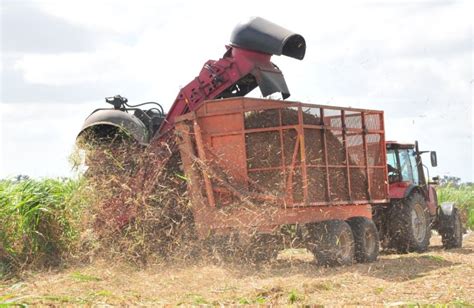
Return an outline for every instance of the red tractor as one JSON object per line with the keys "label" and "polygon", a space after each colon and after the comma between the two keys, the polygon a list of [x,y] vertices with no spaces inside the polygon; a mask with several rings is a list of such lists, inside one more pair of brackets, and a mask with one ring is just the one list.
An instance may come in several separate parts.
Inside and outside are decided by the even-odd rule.
{"label": "red tractor", "polygon": [[[459,210],[451,203],[438,204],[437,194],[435,188],[438,178],[433,178],[433,182],[429,181],[428,168],[423,164],[421,156],[425,153],[429,153],[432,167],[437,167],[437,157],[435,151],[420,151],[417,142],[410,144],[387,141],[387,166],[390,204],[381,204],[374,207],[374,220],[377,225],[380,237],[384,246],[395,249],[400,252],[422,252],[427,250],[431,235],[431,230],[437,230],[442,237],[443,248],[457,248],[462,246],[462,236],[463,232]],[[424,168],[427,172],[425,176]]]}

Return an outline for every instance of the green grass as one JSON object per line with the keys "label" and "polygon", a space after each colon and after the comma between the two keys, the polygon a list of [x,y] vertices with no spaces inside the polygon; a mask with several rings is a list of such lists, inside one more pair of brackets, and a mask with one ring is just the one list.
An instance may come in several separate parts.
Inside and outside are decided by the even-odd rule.
{"label": "green grass", "polygon": [[374,289],[374,293],[377,295],[379,295],[385,291],[385,288],[383,287],[377,287]]}
{"label": "green grass", "polygon": [[77,192],[80,186],[80,181],[69,179],[44,179],[40,180],[24,179],[19,181],[11,180],[0,180],[0,278],[7,273],[17,269],[21,269],[33,264],[50,266],[57,264],[65,253],[70,249],[79,235],[77,226],[81,213],[82,200],[77,199]]}
{"label": "green grass", "polygon": [[452,185],[441,186],[437,188],[438,197],[439,203],[446,202],[453,202],[465,213],[467,222],[466,223],[466,227],[474,230],[474,185],[461,184],[461,185],[457,187]]}
{"label": "green grass", "polygon": [[288,303],[291,304],[295,304],[297,302],[302,300],[303,298],[304,297],[295,290],[291,290],[291,291],[288,295]]}
{"label": "green grass", "polygon": [[262,305],[267,304],[267,300],[265,297],[261,296],[258,296],[254,298],[242,297],[244,298],[238,298],[237,301],[240,305]]}
{"label": "green grass", "polygon": [[82,282],[99,281],[101,281],[101,279],[97,277],[90,275],[82,274],[79,272],[75,272],[71,274],[71,276],[74,280]]}
{"label": "green grass", "polygon": [[446,261],[442,256],[430,255],[424,255],[420,257],[430,260],[432,260],[438,262],[442,262]]}

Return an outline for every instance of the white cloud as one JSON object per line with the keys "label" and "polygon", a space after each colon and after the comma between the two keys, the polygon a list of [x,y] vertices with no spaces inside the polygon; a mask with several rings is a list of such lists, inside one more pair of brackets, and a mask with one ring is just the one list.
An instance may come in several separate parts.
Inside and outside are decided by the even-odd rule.
{"label": "white cloud", "polygon": [[161,10],[164,12],[180,7],[179,3],[159,1],[139,1],[133,2],[122,0],[106,0],[96,1],[92,0],[72,1],[48,0],[39,0],[35,1],[44,12],[63,19],[75,24],[79,24],[90,28],[115,32],[124,34],[135,33],[151,22],[154,23],[166,22],[171,16],[162,13],[157,16],[156,10]]}
{"label": "white cloud", "polygon": [[50,176],[65,176],[71,174],[71,167],[67,159],[72,152],[75,139],[84,119],[91,111],[93,104],[89,103],[75,104],[38,104],[34,103],[14,104],[2,103],[0,107],[2,118],[1,126],[3,130],[0,151],[1,161],[0,176],[3,177],[24,174],[37,177]]}
{"label": "white cloud", "polygon": [[129,58],[129,48],[125,46],[113,46],[112,51],[116,48],[121,52],[112,53],[105,51],[100,51],[93,53],[76,53],[48,54],[29,54],[25,55],[16,63],[15,68],[22,71],[27,82],[34,84],[52,85],[56,86],[69,85],[88,82],[93,83],[102,80],[111,82],[124,79],[122,67],[128,64],[121,62]]}

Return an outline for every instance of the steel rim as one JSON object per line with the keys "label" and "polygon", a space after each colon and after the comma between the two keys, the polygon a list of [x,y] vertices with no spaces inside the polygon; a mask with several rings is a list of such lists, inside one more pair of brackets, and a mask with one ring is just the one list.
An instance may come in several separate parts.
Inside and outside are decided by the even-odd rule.
{"label": "steel rim", "polygon": [[350,258],[351,256],[352,247],[350,237],[348,233],[347,232],[343,232],[340,236],[338,240],[339,244],[338,255],[338,259],[342,260]]}
{"label": "steel rim", "polygon": [[371,254],[375,249],[376,243],[374,234],[369,230],[366,230],[365,235],[365,251],[369,254]]}
{"label": "steel rim", "polygon": [[419,242],[423,241],[426,235],[426,221],[425,216],[424,209],[421,204],[418,203],[413,206],[411,213],[412,227],[412,229],[414,238]]}

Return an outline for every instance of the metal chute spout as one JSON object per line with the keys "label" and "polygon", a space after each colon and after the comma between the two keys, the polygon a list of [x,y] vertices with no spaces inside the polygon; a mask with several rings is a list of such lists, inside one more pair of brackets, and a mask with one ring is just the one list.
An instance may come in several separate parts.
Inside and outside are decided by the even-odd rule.
{"label": "metal chute spout", "polygon": [[283,44],[282,54],[287,56],[301,60],[304,58],[305,54],[306,44],[304,39],[301,35],[297,34],[293,34],[288,37],[285,41],[284,46]]}
{"label": "metal chute spout", "polygon": [[260,89],[263,96],[265,97],[274,93],[281,93],[282,98],[285,99],[289,97],[290,93],[285,80],[281,72],[277,71],[259,70],[256,74],[256,78]]}
{"label": "metal chute spout", "polygon": [[305,40],[302,36],[260,17],[254,17],[246,22],[238,24],[234,29],[231,35],[231,45],[242,48],[273,55],[283,55],[301,60],[305,57],[306,45]]}

